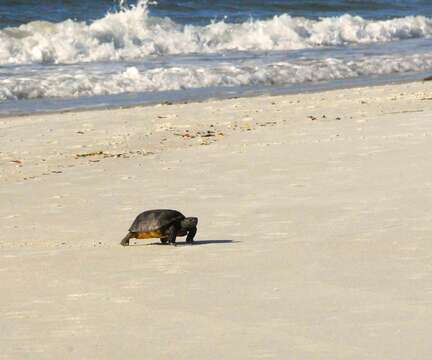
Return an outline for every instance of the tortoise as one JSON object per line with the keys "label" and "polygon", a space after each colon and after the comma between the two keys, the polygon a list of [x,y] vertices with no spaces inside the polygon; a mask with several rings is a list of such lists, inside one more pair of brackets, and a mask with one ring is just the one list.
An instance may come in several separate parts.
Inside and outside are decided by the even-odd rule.
{"label": "tortoise", "polygon": [[155,238],[159,238],[163,244],[170,244],[175,245],[176,237],[179,236],[187,236],[186,241],[188,243],[192,243],[197,230],[198,219],[195,217],[186,217],[180,212],[176,210],[166,209],[147,210],[138,215],[132,224],[126,237],[119,243],[123,246],[128,246],[130,238],[142,239]]}

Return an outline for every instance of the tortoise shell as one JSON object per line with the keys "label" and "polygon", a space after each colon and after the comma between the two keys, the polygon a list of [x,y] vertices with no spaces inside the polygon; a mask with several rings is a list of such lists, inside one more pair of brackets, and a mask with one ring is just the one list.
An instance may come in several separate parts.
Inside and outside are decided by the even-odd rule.
{"label": "tortoise shell", "polygon": [[175,222],[185,219],[184,215],[178,211],[169,209],[158,209],[156,210],[149,210],[142,213],[138,215],[134,221],[129,229],[130,232],[135,233],[139,233],[158,232],[163,229],[166,228]]}

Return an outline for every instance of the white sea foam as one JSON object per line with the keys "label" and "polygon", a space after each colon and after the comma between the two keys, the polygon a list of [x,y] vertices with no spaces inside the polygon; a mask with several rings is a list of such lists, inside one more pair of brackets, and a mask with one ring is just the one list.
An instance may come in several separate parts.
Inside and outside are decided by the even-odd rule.
{"label": "white sea foam", "polygon": [[366,20],[360,17],[348,15],[313,20],[300,17],[291,17],[287,13],[268,20],[252,20],[239,24],[231,24],[221,21],[212,23],[206,26],[179,25],[167,18],[157,18],[149,15],[146,1],[140,1],[137,6],[123,9],[115,13],[111,13],[91,23],[77,22],[70,19],[60,23],[37,21],[16,27],[0,30],[0,64],[63,63],[71,63],[116,60],[135,60],[151,55],[185,54],[192,53],[214,53],[235,50],[245,51],[276,50],[286,50],[350,44],[363,44],[417,38],[432,38],[432,19],[423,16],[409,17],[378,21]]}
{"label": "white sea foam", "polygon": [[55,97],[61,98],[100,95],[106,95],[130,92],[157,91],[199,88],[214,86],[255,86],[260,85],[279,86],[300,83],[353,78],[361,76],[382,75],[415,71],[426,71],[432,69],[432,53],[426,53],[403,56],[380,56],[365,58],[347,59],[327,58],[327,59],[291,62],[280,62],[268,64],[257,63],[252,61],[239,65],[231,64],[220,64],[213,68],[192,65],[157,68],[150,70],[142,69],[132,66],[112,74],[94,72],[81,69],[68,71],[63,68],[46,73],[34,74],[30,77],[25,75],[18,75],[11,77],[0,79],[0,101],[10,100]]}

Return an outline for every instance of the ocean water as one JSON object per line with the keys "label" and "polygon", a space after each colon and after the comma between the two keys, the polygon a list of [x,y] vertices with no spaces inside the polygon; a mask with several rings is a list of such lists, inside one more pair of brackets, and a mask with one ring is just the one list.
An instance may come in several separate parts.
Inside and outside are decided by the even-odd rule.
{"label": "ocean water", "polygon": [[432,73],[432,0],[270,0],[266,1],[190,0],[129,1],[93,0],[1,0],[0,5],[0,114],[105,106],[116,106],[164,101],[203,99],[209,97],[226,97],[265,93],[281,93],[421,78]]}

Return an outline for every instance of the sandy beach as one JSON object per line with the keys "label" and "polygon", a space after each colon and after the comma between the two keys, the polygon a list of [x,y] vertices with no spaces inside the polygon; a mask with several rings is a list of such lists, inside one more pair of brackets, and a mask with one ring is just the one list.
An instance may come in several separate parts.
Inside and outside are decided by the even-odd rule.
{"label": "sandy beach", "polygon": [[[409,83],[280,96],[265,96],[190,103],[0,118],[0,359],[354,359],[429,359],[432,352],[430,337],[432,329],[432,166],[432,82]],[[173,208],[200,219],[195,245],[162,246],[155,240],[133,241],[133,246],[123,248],[119,244],[138,212],[155,208]]]}

